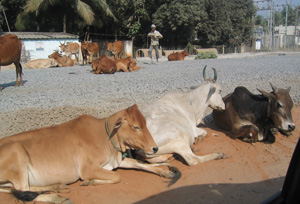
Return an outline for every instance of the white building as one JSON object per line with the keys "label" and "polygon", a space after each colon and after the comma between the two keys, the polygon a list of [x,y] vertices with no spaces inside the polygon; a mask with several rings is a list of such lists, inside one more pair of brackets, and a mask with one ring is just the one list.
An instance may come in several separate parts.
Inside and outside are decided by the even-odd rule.
{"label": "white building", "polygon": [[44,58],[48,58],[48,55],[52,54],[56,50],[60,51],[60,43],[69,42],[79,42],[79,37],[76,35],[66,33],[44,32],[11,32],[9,33],[4,33],[7,34],[13,34],[17,35],[20,40],[22,41],[22,61],[27,61],[35,59]]}
{"label": "white building", "polygon": [[[287,26],[287,30],[285,26],[281,25],[280,26],[276,26],[274,29],[275,33],[275,47],[278,48],[282,48],[284,47],[285,37],[285,33],[287,37],[286,42],[286,48],[294,47],[295,45],[299,45],[300,40],[299,38],[300,30],[300,26],[294,27],[296,26]],[[295,29],[296,27],[296,31]]]}

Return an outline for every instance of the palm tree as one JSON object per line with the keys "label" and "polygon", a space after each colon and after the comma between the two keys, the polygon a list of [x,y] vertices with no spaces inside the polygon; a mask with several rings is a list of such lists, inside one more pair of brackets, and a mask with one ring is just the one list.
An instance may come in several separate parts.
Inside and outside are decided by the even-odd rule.
{"label": "palm tree", "polygon": [[[68,9],[72,9],[76,11],[81,17],[87,25],[92,25],[92,24],[94,20],[94,15],[95,15],[90,5],[81,0],[28,0],[25,6],[24,12],[19,14],[17,18],[16,27],[17,27],[21,29],[24,24],[24,21],[26,21],[25,15],[31,13],[35,12],[36,17],[38,17],[40,11],[42,10],[46,10],[51,6],[59,6],[66,7],[67,5],[67,8],[63,14],[63,32],[67,33],[66,32],[67,18],[67,11]],[[110,16],[116,19],[106,3],[106,0],[92,0],[88,2],[94,6],[102,8],[105,12],[107,16]],[[37,25],[37,30],[39,30],[39,25]]]}

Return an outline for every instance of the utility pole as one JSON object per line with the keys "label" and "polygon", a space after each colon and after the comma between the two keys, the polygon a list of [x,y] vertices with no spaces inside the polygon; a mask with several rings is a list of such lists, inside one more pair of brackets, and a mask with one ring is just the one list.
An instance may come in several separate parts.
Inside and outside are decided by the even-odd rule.
{"label": "utility pole", "polygon": [[[7,26],[9,32],[11,32],[10,29],[10,27],[6,16],[4,6],[3,8],[2,4],[0,4],[0,8],[2,8],[3,13]],[[1,1],[1,3],[2,3],[2,2]]]}
{"label": "utility pole", "polygon": [[263,7],[264,8],[258,8],[258,11],[269,10],[269,35],[268,44],[268,48],[269,52],[273,47],[274,49],[274,42],[271,41],[274,41],[273,36],[273,13],[274,7],[273,0],[257,0],[253,2],[256,3],[263,3],[268,2],[268,6],[267,8]]}
{"label": "utility pole", "polygon": [[288,6],[289,4],[287,0],[286,1],[286,6],[285,4],[286,9],[285,24],[285,33],[284,44],[284,48],[286,48],[287,40],[287,26],[288,12]]}
{"label": "utility pole", "polygon": [[273,34],[273,0],[269,0],[270,15],[270,19],[269,32],[269,52],[272,48],[274,49]]}
{"label": "utility pole", "polygon": [[295,22],[294,37],[294,47],[297,48],[298,48],[298,44],[296,40],[297,30],[299,20],[298,17],[298,12],[300,7],[297,8],[296,6],[296,15]]}

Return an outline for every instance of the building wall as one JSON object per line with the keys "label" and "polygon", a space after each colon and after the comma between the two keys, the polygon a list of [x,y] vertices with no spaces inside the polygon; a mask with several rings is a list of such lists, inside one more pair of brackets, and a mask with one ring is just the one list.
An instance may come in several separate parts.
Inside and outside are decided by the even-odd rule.
{"label": "building wall", "polygon": [[60,41],[61,43],[68,42],[78,42],[78,39],[53,39],[49,40],[43,39],[22,39],[23,46],[25,49],[25,51],[30,53],[30,59],[26,59],[28,60],[32,60],[42,58],[48,58],[48,55],[52,54],[55,50],[61,51],[59,47],[60,45]]}

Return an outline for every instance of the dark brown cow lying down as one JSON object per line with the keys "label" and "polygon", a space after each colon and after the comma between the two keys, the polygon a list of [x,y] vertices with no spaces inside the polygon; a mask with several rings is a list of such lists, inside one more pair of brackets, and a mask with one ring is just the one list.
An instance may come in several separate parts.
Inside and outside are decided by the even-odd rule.
{"label": "dark brown cow lying down", "polygon": [[261,95],[252,94],[249,90],[244,87],[237,87],[233,93],[229,94],[223,98],[225,105],[225,111],[220,111],[214,110],[213,115],[214,121],[219,128],[229,131],[232,133],[231,137],[236,138],[241,138],[248,142],[254,142],[266,139],[271,142],[275,142],[275,138],[272,129],[276,128],[284,134],[289,135],[295,128],[291,112],[293,106],[293,102],[289,94],[290,88],[287,89],[277,88],[271,84],[272,89],[273,91],[269,93],[260,89]]}
{"label": "dark brown cow lying down", "polygon": [[175,177],[173,172],[149,165],[141,163],[136,160],[124,157],[124,152],[128,149],[142,150],[148,154],[155,154],[158,150],[157,146],[147,128],[145,118],[138,109],[137,104],[127,109],[118,112],[106,118],[100,119],[90,116],[84,115],[65,123],[55,126],[25,132],[12,136],[0,139],[0,191],[10,193],[19,199],[28,201],[32,200],[39,201],[57,203],[65,202],[67,199],[55,194],[41,194],[36,192],[46,191],[47,192],[68,192],[68,184],[75,182],[81,178],[83,186],[111,183],[117,183],[121,180],[119,173],[111,170],[119,167],[124,168],[133,168],[142,169],[159,175],[168,178]]}
{"label": "dark brown cow lying down", "polygon": [[189,56],[188,52],[184,50],[185,51],[173,53],[168,56],[168,60],[171,61],[185,60],[183,59],[187,56]]}

